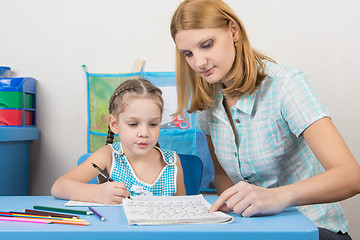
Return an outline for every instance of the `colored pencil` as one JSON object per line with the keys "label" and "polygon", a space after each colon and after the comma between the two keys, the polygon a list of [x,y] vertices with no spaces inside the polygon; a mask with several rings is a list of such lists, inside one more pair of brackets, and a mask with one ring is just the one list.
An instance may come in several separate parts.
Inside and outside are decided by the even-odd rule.
{"label": "colored pencil", "polygon": [[[17,215],[32,216],[36,217],[51,218],[67,219],[70,220],[80,220],[82,219],[71,217],[74,215],[69,215],[69,218],[67,214],[66,217],[62,216],[63,215],[57,216],[51,216],[48,214],[39,214],[39,213],[37,214],[33,213],[19,212],[9,211],[10,214]],[[1,215],[1,211],[0,213]]]}
{"label": "colored pencil", "polygon": [[90,223],[84,220],[81,221],[77,220],[64,220],[48,219],[44,219],[24,217],[10,216],[10,215],[8,216],[0,217],[0,220],[3,221],[23,222],[36,223],[50,223],[63,224],[76,225],[80,225],[85,226],[90,225]]}
{"label": "colored pencil", "polygon": [[23,217],[30,218],[41,219],[58,220],[75,221],[86,221],[82,219],[66,218],[55,217],[40,215],[36,215],[23,213],[17,214],[19,213],[12,213],[0,212],[0,216],[17,217]]}
{"label": "colored pencil", "polygon": [[105,218],[93,208],[90,206],[89,205],[89,210],[91,210],[95,215],[99,217],[101,221],[105,221]]}
{"label": "colored pencil", "polygon": [[45,210],[59,212],[71,213],[75,214],[90,215],[94,213],[90,211],[81,210],[71,209],[58,208],[54,207],[42,206],[36,205],[32,208],[39,210]]}
{"label": "colored pencil", "polygon": [[24,212],[28,214],[37,215],[41,215],[55,217],[72,218],[79,219],[79,216],[75,215],[64,214],[56,213],[52,212],[40,211],[29,209],[24,209]]}
{"label": "colored pencil", "polygon": [[90,223],[86,221],[76,221],[60,220],[51,220],[50,219],[51,223],[62,224],[76,225],[80,225],[85,226],[90,225]]}
{"label": "colored pencil", "polygon": [[38,223],[47,224],[52,222],[50,220],[40,219],[21,218],[13,217],[0,217],[0,221],[4,221],[21,222],[34,223]]}

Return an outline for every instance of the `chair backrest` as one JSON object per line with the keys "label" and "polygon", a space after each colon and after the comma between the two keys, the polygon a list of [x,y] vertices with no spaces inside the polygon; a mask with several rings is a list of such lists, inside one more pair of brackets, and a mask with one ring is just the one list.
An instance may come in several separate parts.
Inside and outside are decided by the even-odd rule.
{"label": "chair backrest", "polygon": [[185,154],[178,154],[179,157],[181,161],[182,169],[183,167],[184,182],[186,190],[187,195],[196,195],[200,193],[200,186],[202,175],[203,167],[203,163],[201,159],[198,156]]}
{"label": "chair backrest", "polygon": [[[184,182],[186,190],[187,195],[195,195],[200,193],[200,185],[202,176],[203,166],[202,160],[197,156],[193,155],[183,154],[178,154],[179,158],[180,158],[183,170],[184,178]],[[82,155],[81,155],[77,163],[79,165],[87,159],[91,154],[92,153],[86,153]],[[98,183],[97,178],[94,178],[93,180],[88,183]]]}
{"label": "chair backrest", "polygon": [[[82,155],[81,155],[79,159],[78,160],[77,165],[79,165],[85,161],[91,154],[92,153],[86,153]],[[94,184],[98,183],[97,177],[95,178],[88,183]]]}

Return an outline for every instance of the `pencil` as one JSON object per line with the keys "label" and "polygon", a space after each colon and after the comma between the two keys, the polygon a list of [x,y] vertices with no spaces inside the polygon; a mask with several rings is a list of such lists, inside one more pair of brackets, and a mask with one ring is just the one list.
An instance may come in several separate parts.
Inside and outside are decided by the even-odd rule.
{"label": "pencil", "polygon": [[92,163],[93,166],[99,173],[100,174],[106,179],[108,180],[106,181],[114,182],[114,180],[105,172],[94,163]]}
{"label": "pencil", "polygon": [[39,211],[30,209],[24,209],[24,212],[28,214],[35,215],[41,215],[55,217],[72,218],[79,219],[79,216],[75,215],[63,214],[56,213],[43,211]]}
{"label": "pencil", "polygon": [[13,217],[0,217],[0,221],[6,221],[19,222],[36,223],[40,223],[47,224],[52,222],[50,220],[40,219],[21,218]]}
{"label": "pencil", "polygon": [[101,221],[105,221],[105,218],[93,208],[90,206],[89,205],[89,210],[91,210],[95,215],[99,217]]}
{"label": "pencil", "polygon": [[85,215],[89,215],[93,214],[93,212],[84,210],[69,209],[59,208],[44,206],[34,205],[33,208],[39,210],[45,210],[61,212],[71,213]]}
{"label": "pencil", "polygon": [[62,224],[75,225],[79,225],[86,226],[90,225],[90,223],[86,221],[76,221],[60,220],[51,220],[50,219],[51,223]]}
{"label": "pencil", "polygon": [[62,224],[77,225],[81,225],[85,226],[90,225],[90,223],[84,220],[67,220],[49,219],[42,219],[30,217],[23,217],[13,216],[9,215],[9,216],[0,217],[0,220],[3,221],[23,222],[36,223],[51,223]]}
{"label": "pencil", "polygon": [[30,218],[41,219],[58,220],[75,221],[80,221],[78,222],[85,221],[86,220],[81,219],[67,218],[54,217],[42,215],[37,215],[22,213],[12,213],[0,212],[0,216],[15,217],[23,217]]}

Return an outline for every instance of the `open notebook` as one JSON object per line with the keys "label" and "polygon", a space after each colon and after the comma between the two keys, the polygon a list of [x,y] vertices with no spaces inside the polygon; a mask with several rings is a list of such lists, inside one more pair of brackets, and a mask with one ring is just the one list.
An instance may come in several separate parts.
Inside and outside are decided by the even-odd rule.
{"label": "open notebook", "polygon": [[69,207],[78,207],[95,206],[120,206],[123,204],[115,204],[109,205],[111,204],[105,204],[90,202],[77,201],[73,200],[70,200],[64,204],[64,206]]}
{"label": "open notebook", "polygon": [[129,225],[155,225],[178,224],[202,224],[225,223],[229,223],[233,221],[233,217],[222,212],[209,213],[209,209],[211,205],[204,199],[202,195],[192,195],[190,196],[162,196],[158,197],[150,196],[143,196],[137,197],[132,200],[128,199],[123,199],[123,206]]}

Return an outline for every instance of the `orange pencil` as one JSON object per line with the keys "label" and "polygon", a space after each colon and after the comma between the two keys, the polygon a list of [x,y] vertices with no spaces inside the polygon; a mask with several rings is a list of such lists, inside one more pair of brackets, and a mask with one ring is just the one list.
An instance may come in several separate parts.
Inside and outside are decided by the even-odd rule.
{"label": "orange pencil", "polygon": [[61,224],[77,225],[87,226],[91,224],[90,223],[86,221],[76,221],[60,220],[48,220],[52,223]]}

